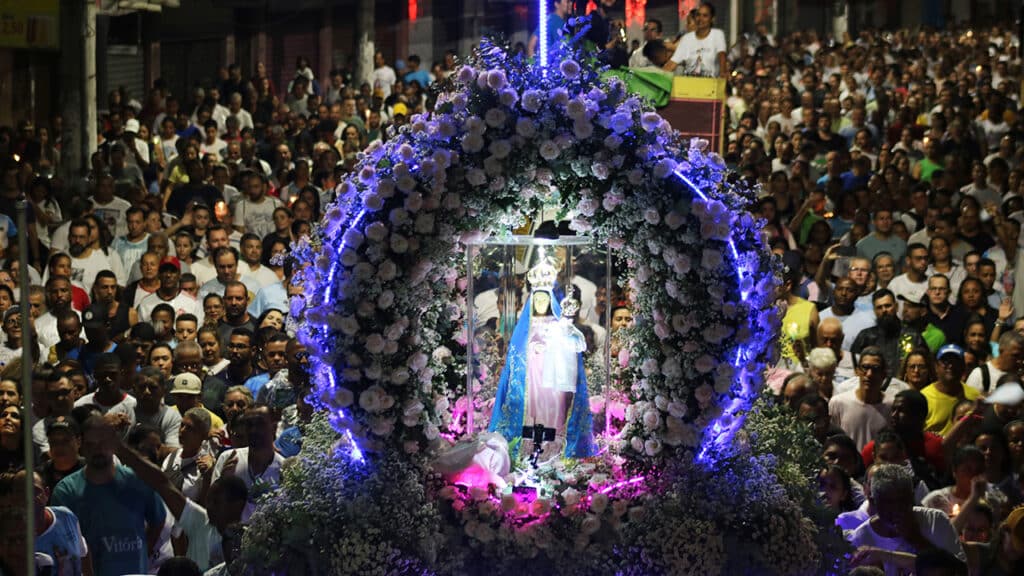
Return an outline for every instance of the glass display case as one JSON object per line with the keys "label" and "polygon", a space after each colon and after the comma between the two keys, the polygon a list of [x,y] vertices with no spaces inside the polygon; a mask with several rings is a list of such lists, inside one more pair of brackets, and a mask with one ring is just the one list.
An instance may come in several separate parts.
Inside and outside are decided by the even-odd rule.
{"label": "glass display case", "polygon": [[501,433],[513,448],[536,458],[561,454],[568,457],[582,457],[592,454],[594,434],[605,429],[602,398],[608,397],[609,322],[612,269],[606,246],[598,245],[592,238],[572,236],[541,238],[526,236],[510,236],[487,240],[467,247],[467,297],[470,334],[467,363],[465,430],[471,436],[488,431]]}

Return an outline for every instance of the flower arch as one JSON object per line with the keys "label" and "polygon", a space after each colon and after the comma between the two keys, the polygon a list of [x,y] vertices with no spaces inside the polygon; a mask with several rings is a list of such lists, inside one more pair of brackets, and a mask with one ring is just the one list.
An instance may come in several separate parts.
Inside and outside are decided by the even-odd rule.
{"label": "flower arch", "polygon": [[[778,319],[773,296],[778,279],[754,219],[746,210],[754,191],[733,181],[720,158],[701,141],[684,142],[652,108],[628,93],[620,80],[601,78],[598,63],[567,47],[559,67],[545,70],[484,40],[475,60],[450,79],[430,115],[415,116],[386,143],[369,147],[311,239],[293,252],[303,263],[304,297],[292,301],[301,340],[310,348],[315,399],[341,440],[339,449],[322,429],[312,428],[301,463],[287,472],[282,490],[262,501],[242,550],[250,566],[266,570],[316,556],[343,574],[809,573],[819,568],[822,533],[804,512],[813,503],[817,456],[809,429],[754,408]],[[622,358],[629,405],[623,434],[598,456],[550,472],[556,494],[527,502],[480,487],[468,489],[449,484],[430,471],[429,459],[452,423],[452,410],[465,385],[465,367],[451,352],[467,345],[465,247],[490,236],[501,236],[544,209],[555,209],[576,230],[610,246],[620,260],[633,295],[634,326],[627,331]],[[753,414],[738,442],[733,436]]]}
{"label": "flower arch", "polygon": [[754,218],[746,211],[752,192],[727,180],[723,161],[701,141],[683,142],[655,111],[627,92],[619,79],[603,80],[594,65],[567,57],[557,69],[543,70],[486,43],[476,66],[462,66],[430,115],[417,116],[387,143],[370,146],[350,179],[338,187],[339,201],[328,210],[304,279],[307,298],[300,338],[315,351],[315,392],[332,413],[334,425],[364,451],[397,450],[411,455],[430,448],[448,422],[455,366],[442,351],[465,343],[465,245],[486,237],[501,236],[552,204],[569,217],[572,229],[608,243],[625,262],[637,324],[628,337],[630,397],[623,454],[649,465],[688,449],[705,460],[726,444],[757,393],[769,343],[777,324],[772,295],[776,282]]}

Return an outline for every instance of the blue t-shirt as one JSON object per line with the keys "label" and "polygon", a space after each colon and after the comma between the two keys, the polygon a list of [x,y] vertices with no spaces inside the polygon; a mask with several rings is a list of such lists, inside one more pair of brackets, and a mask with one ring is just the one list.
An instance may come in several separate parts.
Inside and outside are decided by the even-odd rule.
{"label": "blue t-shirt", "polygon": [[413,81],[418,82],[421,88],[427,88],[431,83],[429,74],[424,70],[420,69],[414,72],[411,72],[405,75],[404,80],[407,84]]}
{"label": "blue t-shirt", "polygon": [[166,510],[158,494],[138,479],[130,469],[117,465],[113,482],[102,484],[93,484],[87,481],[84,468],[60,481],[55,488],[51,500],[53,506],[64,506],[77,516],[88,546],[95,574],[101,576],[146,573],[149,567],[149,548],[146,537],[146,524],[164,526]]}
{"label": "blue t-shirt", "polygon": [[35,539],[35,552],[45,554],[54,560],[57,575],[81,576],[82,572],[81,560],[87,554],[87,548],[81,534],[77,517],[68,508],[57,506],[47,508],[54,515],[54,523],[44,532]]}
{"label": "blue t-shirt", "polygon": [[270,380],[270,373],[262,373],[251,377],[244,384],[251,392],[254,398],[258,396],[260,389],[264,387]]}
{"label": "blue t-shirt", "polygon": [[[547,35],[547,44],[549,48],[554,47],[559,40],[561,30],[565,25],[565,20],[560,16],[554,13],[549,13],[546,29]],[[539,26],[536,32],[539,38]],[[540,47],[538,42],[537,50],[539,51]]]}

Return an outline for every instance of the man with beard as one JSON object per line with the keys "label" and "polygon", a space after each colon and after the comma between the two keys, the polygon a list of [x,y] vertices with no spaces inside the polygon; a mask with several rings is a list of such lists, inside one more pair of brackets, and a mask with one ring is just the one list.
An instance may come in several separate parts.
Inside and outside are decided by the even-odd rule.
{"label": "man with beard", "polygon": [[253,331],[248,328],[236,328],[231,331],[227,346],[227,357],[229,364],[220,374],[228,387],[243,385],[252,376],[254,371],[252,359],[252,347]]}
{"label": "man with beard", "polygon": [[971,371],[966,381],[966,385],[987,395],[996,388],[996,384],[1005,373],[1017,374],[1021,363],[1024,358],[1024,336],[1015,331],[1002,333],[999,339],[999,355]]}
{"label": "man with beard", "polygon": [[926,346],[925,342],[917,331],[908,326],[903,326],[896,312],[896,299],[890,290],[883,288],[873,293],[872,302],[875,314],[876,325],[861,332],[856,338],[851,348],[851,352],[856,356],[865,348],[869,346],[876,346],[880,348],[885,356],[888,378],[895,376],[905,354],[913,349]]}
{"label": "man with beard", "polygon": [[268,371],[253,376],[246,381],[245,385],[252,393],[254,398],[258,398],[260,390],[277,375],[279,371],[287,367],[286,350],[289,338],[284,332],[277,332],[270,336],[263,347],[262,360]]}
{"label": "man with beard", "polygon": [[875,319],[870,312],[855,310],[855,303],[860,293],[855,281],[852,277],[848,276],[837,280],[833,290],[833,305],[820,313],[819,317],[821,322],[828,318],[834,317],[842,323],[844,337],[841,348],[845,351],[850,351],[854,342],[862,331],[875,325]]}
{"label": "man with beard", "polygon": [[181,415],[163,402],[167,391],[162,373],[156,367],[146,367],[132,376],[132,388],[138,403],[135,408],[135,419],[137,423],[149,425],[160,431],[162,441],[167,454],[179,446],[179,429],[181,425]]}
{"label": "man with beard", "polygon": [[910,299],[902,294],[898,294],[896,298],[902,302],[902,321],[905,326],[918,332],[933,353],[943,346],[946,342],[945,336],[940,329],[926,320],[929,302],[927,296],[922,296],[917,300]]}
{"label": "man with beard", "polygon": [[924,429],[945,437],[953,427],[953,415],[955,406],[962,400],[976,400],[980,394],[978,390],[963,383],[965,368],[964,351],[958,346],[950,344],[940,349],[936,356],[936,365],[937,381],[921,390],[928,402],[928,415]]}
{"label": "man with beard", "polygon": [[218,331],[221,342],[227,344],[234,330],[238,328],[245,328],[255,333],[256,329],[253,319],[248,311],[249,297],[249,291],[243,283],[236,280],[228,280],[225,284],[223,296],[225,315],[218,325]]}
{"label": "man with beard", "polygon": [[47,312],[39,316],[34,323],[41,346],[48,350],[57,343],[61,341],[57,319],[68,313],[78,314],[72,308],[72,284],[68,277],[51,275],[45,285],[45,292]]}
{"label": "man with beard", "polygon": [[919,302],[926,292],[927,288],[928,249],[924,244],[912,243],[906,248],[906,272],[895,277],[887,287],[900,299],[901,295],[904,300],[908,299],[914,302]]}
{"label": "man with beard", "polygon": [[83,219],[76,219],[70,224],[68,237],[71,260],[71,280],[81,285],[87,293],[91,293],[93,283],[99,272],[103,270],[109,270],[113,272],[119,283],[123,283],[127,278],[120,259],[116,252],[105,253],[101,250],[95,250],[90,247],[90,221]]}
{"label": "man with beard", "polygon": [[171,306],[177,316],[188,313],[195,315],[201,325],[204,315],[201,304],[194,298],[180,289],[180,264],[170,259],[165,259],[159,265],[158,274],[160,281],[160,286],[157,291],[143,298],[137,307],[138,317],[144,320],[150,319],[153,311],[159,304],[165,303]]}
{"label": "man with beard", "polygon": [[959,304],[951,304],[949,298],[951,289],[949,278],[942,274],[934,274],[928,280],[927,296],[929,304],[925,319],[940,329],[945,336],[947,342],[961,345],[968,314],[965,308]]}
{"label": "man with beard", "polygon": [[140,574],[149,571],[149,560],[163,528],[166,514],[165,507],[157,494],[139,480],[131,470],[114,462],[114,450],[118,443],[113,426],[102,416],[94,415],[86,419],[82,427],[82,452],[86,460],[86,467],[58,482],[51,499],[51,505],[66,507],[76,514],[80,520],[96,574]]}

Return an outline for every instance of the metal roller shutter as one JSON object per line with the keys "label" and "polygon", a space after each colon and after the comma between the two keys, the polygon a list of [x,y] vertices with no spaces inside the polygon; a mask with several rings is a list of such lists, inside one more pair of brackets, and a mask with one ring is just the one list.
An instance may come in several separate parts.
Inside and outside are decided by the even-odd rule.
{"label": "metal roller shutter", "polygon": [[[123,86],[129,99],[134,99],[144,103],[145,89],[144,61],[142,51],[138,46],[121,46],[112,46],[108,49],[107,62],[107,78],[106,85],[108,92]],[[105,101],[106,95],[100,94],[101,101]]]}

